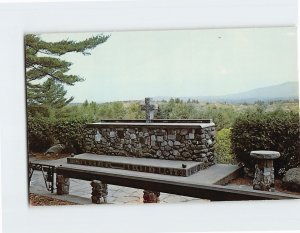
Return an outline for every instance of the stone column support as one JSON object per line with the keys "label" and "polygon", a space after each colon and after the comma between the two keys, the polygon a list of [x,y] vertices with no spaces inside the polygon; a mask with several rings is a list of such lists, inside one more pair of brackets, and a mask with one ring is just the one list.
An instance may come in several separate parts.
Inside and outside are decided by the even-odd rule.
{"label": "stone column support", "polygon": [[107,188],[107,184],[102,182],[98,180],[94,180],[91,182],[92,190],[91,196],[92,202],[92,203],[99,204],[101,203],[101,200],[100,200],[102,197],[105,204],[107,202],[106,198],[108,193]]}
{"label": "stone column support", "polygon": [[250,156],[256,159],[257,159],[257,161],[255,167],[255,173],[253,183],[253,189],[257,190],[266,191],[275,191],[274,187],[275,183],[274,173],[273,160],[280,157],[280,153],[275,151],[251,151]]}
{"label": "stone column support", "polygon": [[144,190],[143,193],[144,193],[143,196],[143,202],[146,203],[158,203],[159,201],[160,192],[152,191],[148,190]]}
{"label": "stone column support", "polygon": [[69,178],[65,177],[62,175],[58,175],[57,174],[56,179],[57,195],[69,194],[69,189],[70,183]]}

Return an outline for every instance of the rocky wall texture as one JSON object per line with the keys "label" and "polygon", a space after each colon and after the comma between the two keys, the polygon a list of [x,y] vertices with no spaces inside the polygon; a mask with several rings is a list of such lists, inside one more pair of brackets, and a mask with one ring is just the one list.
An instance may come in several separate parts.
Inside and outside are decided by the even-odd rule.
{"label": "rocky wall texture", "polygon": [[205,162],[209,165],[214,164],[214,154],[215,134],[215,127],[213,126],[202,128],[174,128],[170,129],[168,128],[127,127],[120,128],[116,127],[100,127],[98,126],[94,128],[87,128],[85,136],[85,152],[90,153],[123,156],[128,156],[144,158],[152,158],[172,160],[184,160]]}

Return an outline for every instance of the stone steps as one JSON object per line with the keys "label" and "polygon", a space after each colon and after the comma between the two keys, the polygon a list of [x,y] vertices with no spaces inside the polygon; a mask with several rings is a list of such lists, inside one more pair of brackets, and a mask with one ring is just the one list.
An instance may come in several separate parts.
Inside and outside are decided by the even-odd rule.
{"label": "stone steps", "polygon": [[142,158],[128,157],[122,156],[102,155],[87,153],[77,155],[74,157],[67,157],[67,163],[81,165],[99,167],[118,169],[136,171],[141,172],[161,174],[165,175],[182,176],[189,176],[207,167],[206,163],[200,162],[191,161],[169,160],[154,159]]}

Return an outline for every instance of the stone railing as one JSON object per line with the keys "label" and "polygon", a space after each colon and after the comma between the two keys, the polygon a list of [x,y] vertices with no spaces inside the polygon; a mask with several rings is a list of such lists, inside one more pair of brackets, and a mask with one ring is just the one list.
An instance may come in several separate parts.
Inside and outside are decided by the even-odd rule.
{"label": "stone railing", "polygon": [[209,165],[214,164],[214,151],[213,146],[215,142],[215,124],[208,120],[154,120],[150,123],[146,123],[138,120],[104,120],[98,123],[93,123],[87,124],[85,139],[86,139],[85,148],[86,152],[91,153],[109,155],[164,159],[171,160],[184,160],[205,162]]}

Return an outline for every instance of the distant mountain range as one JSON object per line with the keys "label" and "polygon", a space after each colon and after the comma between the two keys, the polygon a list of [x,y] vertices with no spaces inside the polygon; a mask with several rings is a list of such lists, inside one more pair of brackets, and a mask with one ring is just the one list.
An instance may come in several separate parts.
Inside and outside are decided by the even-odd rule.
{"label": "distant mountain range", "polygon": [[[287,82],[282,84],[253,89],[249,91],[232,94],[216,96],[200,96],[178,97],[182,100],[187,101],[188,99],[192,99],[201,101],[212,102],[229,102],[236,103],[243,102],[252,103],[259,100],[263,101],[274,100],[291,100],[299,98],[299,91],[298,82]],[[157,101],[168,100],[172,97],[154,97],[153,99]]]}
{"label": "distant mountain range", "polygon": [[[152,97],[153,100],[156,101],[170,100],[172,98],[178,98],[184,101],[193,100],[197,100],[201,102],[217,102],[240,103],[253,103],[256,101],[260,101],[283,100],[290,100],[299,99],[299,91],[298,82],[287,82],[278,85],[274,85],[260,88],[253,89],[245,92],[236,93],[232,94],[216,96],[184,96],[180,97],[160,96]],[[125,100],[121,102],[124,102],[143,101],[143,99],[139,100]],[[70,105],[79,105],[83,103],[70,103]],[[97,103],[103,103],[102,101]],[[116,101],[111,101],[114,102]]]}

